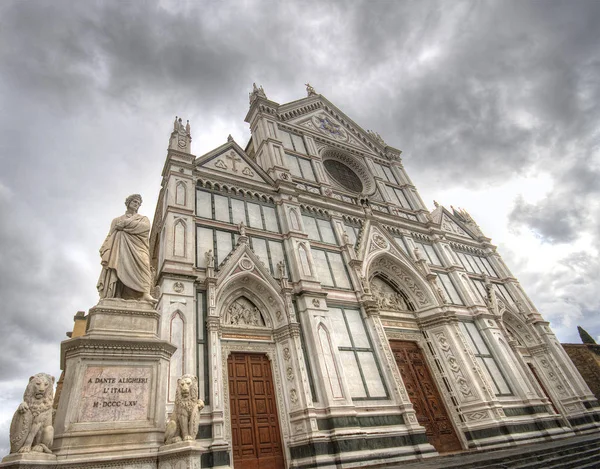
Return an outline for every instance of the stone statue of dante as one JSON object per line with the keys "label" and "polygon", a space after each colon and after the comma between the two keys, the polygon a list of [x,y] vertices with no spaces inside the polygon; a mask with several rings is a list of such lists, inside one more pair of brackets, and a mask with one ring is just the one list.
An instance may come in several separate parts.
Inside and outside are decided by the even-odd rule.
{"label": "stone statue of dante", "polygon": [[152,276],[150,270],[149,243],[150,223],[148,218],[137,213],[143,199],[138,193],[128,196],[125,202],[127,209],[125,214],[113,220],[108,234],[100,249],[102,269],[97,286],[101,299],[108,298],[115,298],[145,300],[155,303],[156,301],[150,294]]}

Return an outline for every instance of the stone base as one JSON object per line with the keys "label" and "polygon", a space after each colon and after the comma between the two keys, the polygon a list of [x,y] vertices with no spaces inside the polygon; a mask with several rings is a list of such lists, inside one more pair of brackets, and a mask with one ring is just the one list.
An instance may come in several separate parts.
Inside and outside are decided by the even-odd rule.
{"label": "stone base", "polygon": [[206,452],[208,448],[204,445],[197,441],[184,441],[160,447],[158,455],[158,469],[186,468],[195,469],[200,469],[201,465],[201,457],[202,453]]}
{"label": "stone base", "polygon": [[90,337],[100,336],[113,338],[118,337],[158,338],[158,327],[160,319],[160,315],[155,309],[153,304],[144,300],[125,300],[124,299],[104,299],[99,301],[98,305],[90,309],[88,319],[86,335]]}
{"label": "stone base", "polygon": [[54,467],[58,458],[53,454],[34,452],[29,452],[27,453],[15,453],[5,456],[0,464],[0,468],[15,468],[36,466],[45,467]]}
{"label": "stone base", "polygon": [[130,458],[140,461],[146,458],[155,458],[164,440],[166,391],[169,361],[176,348],[168,342],[158,338],[158,314],[151,303],[144,301],[109,299],[102,301],[90,310],[88,328],[85,335],[64,341],[61,345],[61,368],[65,370],[63,387],[54,423],[55,431],[53,449],[60,463],[77,464],[105,458],[119,460]]}

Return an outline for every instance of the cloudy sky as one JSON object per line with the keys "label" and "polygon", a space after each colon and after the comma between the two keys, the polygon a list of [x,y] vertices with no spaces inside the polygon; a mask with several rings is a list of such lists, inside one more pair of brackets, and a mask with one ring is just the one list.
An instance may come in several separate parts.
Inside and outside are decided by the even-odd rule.
{"label": "cloudy sky", "polygon": [[256,1],[169,2],[13,1],[0,1],[0,263],[0,456],[7,453],[9,424],[30,375],[43,371],[59,376],[59,345],[78,310],[87,310],[98,301],[95,286],[100,269],[98,251],[112,219],[123,211],[125,196],[138,191],[145,198],[140,212],[153,217],[172,120],[176,114],[192,122],[193,152],[198,156],[225,142],[229,132],[243,147],[250,135],[244,120],[252,82],[263,85],[268,97],[280,104],[304,97],[306,81],[364,128],[377,131],[391,145],[403,150],[404,165],[430,209],[434,202],[466,208],[493,242],[562,342],[578,342],[577,324],[600,339],[600,260],[597,247],[600,240],[600,82],[600,1],[407,2],[311,1],[292,2]]}

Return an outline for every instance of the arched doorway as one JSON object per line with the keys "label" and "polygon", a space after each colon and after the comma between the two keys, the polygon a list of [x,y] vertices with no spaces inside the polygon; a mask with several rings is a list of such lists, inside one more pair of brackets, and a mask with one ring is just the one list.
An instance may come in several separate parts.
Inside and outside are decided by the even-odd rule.
{"label": "arched doorway", "polygon": [[280,431],[277,407],[270,362],[265,354],[238,352],[232,352],[227,359],[231,424],[232,446],[234,469],[281,469],[285,467]]}
{"label": "arched doorway", "polygon": [[[279,417],[272,365],[267,353],[262,353],[251,347],[237,347],[227,355],[227,377],[229,396],[229,408],[231,440],[233,461],[235,469],[284,469],[285,461],[280,428]],[[239,296],[223,310],[221,318],[225,338],[241,337],[242,332],[248,336],[254,334],[257,339],[262,334],[269,334],[272,329],[272,319],[258,308],[252,300],[245,296]]]}
{"label": "arched doorway", "polygon": [[[390,346],[399,371],[419,424],[425,427],[428,441],[440,453],[460,451],[462,447],[436,382],[427,362],[424,352],[417,341],[403,340],[390,340]],[[370,280],[370,287],[381,314],[386,317],[400,316],[405,320],[415,319],[416,308],[414,303],[399,283],[395,281],[394,277],[378,273]]]}

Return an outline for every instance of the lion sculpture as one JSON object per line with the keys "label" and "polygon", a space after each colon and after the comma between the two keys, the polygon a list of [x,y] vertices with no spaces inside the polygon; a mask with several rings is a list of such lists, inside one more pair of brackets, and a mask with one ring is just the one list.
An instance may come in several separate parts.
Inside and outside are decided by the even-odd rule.
{"label": "lion sculpture", "polygon": [[10,453],[17,453],[40,452],[52,454],[51,447],[53,442],[54,430],[52,425],[53,411],[53,396],[55,378],[45,373],[38,373],[30,378],[23,397],[23,401],[19,406],[13,417],[10,428]]}
{"label": "lion sculpture", "polygon": [[204,407],[204,402],[199,399],[199,389],[197,376],[186,374],[177,380],[177,385],[174,409],[165,431],[165,444],[171,444],[188,440],[195,440],[198,429],[200,412]]}

